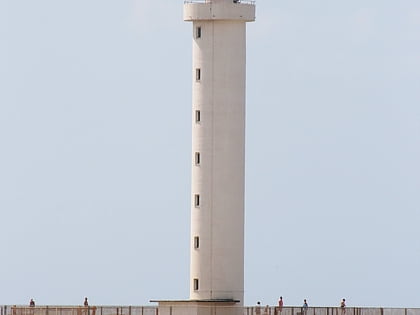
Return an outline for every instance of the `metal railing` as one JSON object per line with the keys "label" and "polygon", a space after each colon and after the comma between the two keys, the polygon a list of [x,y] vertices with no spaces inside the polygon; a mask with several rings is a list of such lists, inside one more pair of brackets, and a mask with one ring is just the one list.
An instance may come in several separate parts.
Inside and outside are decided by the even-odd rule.
{"label": "metal railing", "polygon": [[[214,1],[212,0],[184,0],[184,3],[211,3]],[[256,0],[232,0],[233,3],[235,3],[250,4],[255,5]]]}
{"label": "metal railing", "polygon": [[228,306],[190,306],[186,305],[178,306],[177,305],[160,307],[156,306],[91,306],[87,307],[81,306],[39,306],[33,307],[13,305],[15,306],[0,306],[1,310],[0,315],[167,315],[182,315],[197,314],[197,309],[206,310],[211,310],[210,314],[219,315],[233,314],[236,315],[420,315],[420,308],[372,308],[348,307],[344,308],[336,307],[310,307],[306,309],[299,307],[285,307],[281,308],[274,306],[256,306],[250,307]]}
{"label": "metal railing", "polygon": [[24,306],[3,306],[0,315],[153,315],[157,314],[157,306],[90,306],[86,307],[82,306],[38,306],[34,307]]}

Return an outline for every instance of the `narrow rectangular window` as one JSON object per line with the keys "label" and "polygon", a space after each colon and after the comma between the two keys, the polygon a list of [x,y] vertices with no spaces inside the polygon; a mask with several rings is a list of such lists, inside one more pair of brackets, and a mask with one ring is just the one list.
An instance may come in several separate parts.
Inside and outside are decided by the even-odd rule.
{"label": "narrow rectangular window", "polygon": [[199,290],[199,280],[200,279],[196,278],[194,279],[193,280],[193,286],[195,291]]}
{"label": "narrow rectangular window", "polygon": [[196,68],[196,81],[200,81],[201,79],[201,69],[200,68]]}
{"label": "narrow rectangular window", "polygon": [[201,115],[200,110],[196,110],[195,113],[195,121],[196,123],[201,121]]}
{"label": "narrow rectangular window", "polygon": [[195,152],[195,165],[200,165],[200,152]]}
{"label": "narrow rectangular window", "polygon": [[201,26],[198,26],[196,29],[196,38],[201,38]]}
{"label": "narrow rectangular window", "polygon": [[200,196],[199,194],[195,194],[194,201],[194,203],[195,207],[199,207],[200,205]]}
{"label": "narrow rectangular window", "polygon": [[200,244],[199,243],[199,238],[200,237],[196,236],[194,238],[194,248],[197,249],[198,249]]}

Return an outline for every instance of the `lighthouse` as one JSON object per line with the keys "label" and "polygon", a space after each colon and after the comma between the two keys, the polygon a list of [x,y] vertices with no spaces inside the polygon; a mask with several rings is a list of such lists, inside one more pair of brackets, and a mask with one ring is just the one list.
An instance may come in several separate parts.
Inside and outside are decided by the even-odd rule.
{"label": "lighthouse", "polygon": [[194,0],[184,2],[184,21],[192,21],[192,93],[192,160],[191,211],[190,300],[225,301],[233,301],[243,306],[244,290],[244,198],[245,176],[245,108],[246,80],[246,22],[255,21],[255,3],[251,1],[227,0],[207,0],[203,1]]}
{"label": "lighthouse", "polygon": [[184,20],[192,23],[192,154],[191,208],[190,265],[190,296],[188,300],[159,300],[159,315],[206,315],[210,314],[225,315],[241,315],[244,297],[244,201],[245,179],[245,103],[246,81],[246,23],[255,20],[255,2],[246,0],[185,0],[184,5]]}

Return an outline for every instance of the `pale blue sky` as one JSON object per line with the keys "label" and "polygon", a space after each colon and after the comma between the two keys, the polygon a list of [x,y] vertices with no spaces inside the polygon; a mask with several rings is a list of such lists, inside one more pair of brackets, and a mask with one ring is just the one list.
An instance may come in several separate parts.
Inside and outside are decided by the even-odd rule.
{"label": "pale blue sky", "polygon": [[[189,293],[189,237],[191,110],[191,24],[182,21],[182,1],[168,0],[71,0],[0,0],[0,304],[26,304],[32,296],[39,304],[80,304],[87,295],[92,304],[148,304],[150,299],[186,299]],[[344,296],[350,306],[420,306],[420,2],[416,0],[333,1],[329,0],[261,0],[257,2],[257,22],[248,24],[247,100],[245,304],[274,304],[282,294],[286,305],[299,305],[305,297],[311,305],[337,305]]]}

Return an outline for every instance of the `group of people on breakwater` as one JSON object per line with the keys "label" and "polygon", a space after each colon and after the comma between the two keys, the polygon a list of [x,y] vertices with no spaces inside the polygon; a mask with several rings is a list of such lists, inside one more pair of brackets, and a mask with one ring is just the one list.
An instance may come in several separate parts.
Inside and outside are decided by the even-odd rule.
{"label": "group of people on breakwater", "polygon": [[[33,298],[31,298],[29,303],[29,307],[35,307],[35,302]],[[83,303],[83,306],[87,307],[89,306],[88,299],[86,296]]]}
{"label": "group of people on breakwater", "polygon": [[[261,308],[261,303],[262,302],[258,301],[256,307],[256,315],[261,315],[261,314],[265,315],[269,313],[269,305],[268,305],[264,308],[263,313],[261,313],[262,307]],[[275,315],[280,315],[283,309],[284,304],[282,295],[280,296],[277,307],[275,307]],[[304,299],[303,302],[302,307],[302,311],[299,315],[306,315],[307,311],[309,307],[308,303],[306,299]],[[340,303],[340,307],[342,310],[342,314],[345,314],[346,301],[344,297]]]}

